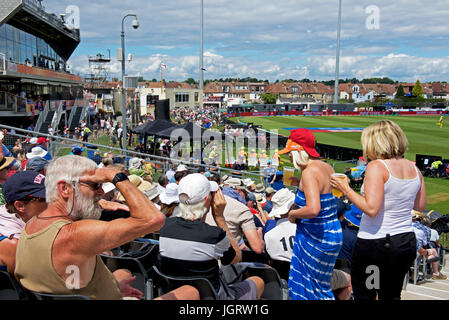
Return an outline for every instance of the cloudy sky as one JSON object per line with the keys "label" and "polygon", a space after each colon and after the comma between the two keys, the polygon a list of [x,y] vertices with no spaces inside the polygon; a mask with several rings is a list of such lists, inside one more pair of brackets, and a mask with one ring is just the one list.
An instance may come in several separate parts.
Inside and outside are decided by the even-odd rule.
{"label": "cloudy sky", "polygon": [[[296,79],[331,80],[335,77],[335,64],[338,10],[338,0],[204,0],[204,66],[207,70],[204,74],[205,79],[249,76],[264,80],[274,81],[290,78]],[[133,53],[133,61],[126,65],[127,74],[142,76],[146,79],[160,79],[160,64],[165,63],[164,79],[182,81],[190,77],[199,80],[200,26],[200,0],[108,0],[42,0],[48,12],[64,13],[69,5],[77,5],[80,10],[81,42],[69,61],[74,72],[84,76],[88,71],[88,56],[100,53],[107,55],[111,52],[110,76],[121,76],[121,64],[116,60],[117,50],[120,46],[121,20],[125,14],[136,13],[141,26],[135,31],[132,27],[132,18],[125,19],[126,54]],[[449,77],[449,0],[343,0],[341,46],[340,78],[389,77],[399,81],[447,81]]]}

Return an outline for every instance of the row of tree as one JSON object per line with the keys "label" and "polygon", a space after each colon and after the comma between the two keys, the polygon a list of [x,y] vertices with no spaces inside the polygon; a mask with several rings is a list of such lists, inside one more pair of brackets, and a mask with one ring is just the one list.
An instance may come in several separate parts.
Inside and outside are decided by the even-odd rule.
{"label": "row of tree", "polygon": [[[356,78],[339,79],[339,83],[347,83],[378,84],[396,84],[400,82],[387,77],[379,78],[374,77],[360,80]],[[204,80],[204,84],[207,84],[213,82],[262,82],[270,84],[270,80],[263,80],[251,77],[247,77],[243,78],[230,78],[208,79]],[[335,80],[322,81],[312,80],[305,78],[296,80],[289,78],[291,79],[277,80],[272,83],[277,83],[281,82],[290,83],[300,82],[307,83],[322,83],[328,86],[334,86]],[[191,85],[197,85],[200,83],[193,78],[189,78],[183,81]],[[142,82],[149,81],[151,80],[145,80],[144,77],[140,76],[137,81]],[[435,81],[431,83],[448,83],[445,81]],[[119,78],[112,78],[112,81],[119,81]],[[153,78],[150,82],[157,82],[157,79]],[[176,82],[174,81],[168,81],[171,82]],[[404,94],[400,95],[403,96]]]}

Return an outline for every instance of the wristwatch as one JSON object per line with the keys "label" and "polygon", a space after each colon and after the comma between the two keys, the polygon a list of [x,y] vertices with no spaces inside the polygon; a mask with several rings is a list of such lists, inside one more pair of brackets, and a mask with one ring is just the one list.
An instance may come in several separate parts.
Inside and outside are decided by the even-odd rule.
{"label": "wristwatch", "polygon": [[117,173],[114,177],[112,181],[113,184],[115,185],[119,182],[123,181],[128,180],[128,176],[125,173],[121,172],[119,173]]}

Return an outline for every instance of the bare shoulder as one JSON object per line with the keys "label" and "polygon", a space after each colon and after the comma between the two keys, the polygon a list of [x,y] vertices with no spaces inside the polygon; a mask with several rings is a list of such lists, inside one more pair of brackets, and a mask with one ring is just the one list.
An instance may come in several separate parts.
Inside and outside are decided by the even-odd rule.
{"label": "bare shoulder", "polygon": [[377,159],[378,160],[373,160],[368,163],[366,167],[366,170],[376,170],[387,171],[387,169],[385,165],[383,164],[381,160]]}

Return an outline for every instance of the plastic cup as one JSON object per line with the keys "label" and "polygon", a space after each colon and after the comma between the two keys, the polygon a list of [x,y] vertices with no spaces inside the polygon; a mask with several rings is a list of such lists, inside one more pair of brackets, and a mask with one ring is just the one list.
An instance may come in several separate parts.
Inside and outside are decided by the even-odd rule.
{"label": "plastic cup", "polygon": [[[339,198],[343,195],[342,192],[337,189],[333,188],[332,191],[332,192],[334,196]],[[335,173],[333,174],[332,175],[332,176],[337,178],[340,179],[345,179],[348,177],[344,174],[339,173]]]}
{"label": "plastic cup", "polygon": [[284,186],[291,186],[292,184],[291,180],[289,179],[292,178],[294,175],[294,170],[296,170],[292,167],[284,167],[283,172],[283,182]]}

